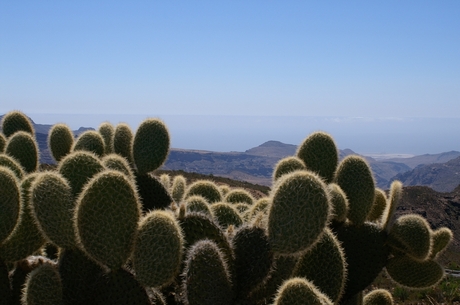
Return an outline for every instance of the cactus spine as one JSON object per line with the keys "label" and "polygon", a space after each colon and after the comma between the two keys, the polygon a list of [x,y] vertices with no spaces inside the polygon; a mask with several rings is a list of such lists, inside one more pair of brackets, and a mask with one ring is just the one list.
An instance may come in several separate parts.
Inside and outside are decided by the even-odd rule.
{"label": "cactus spine", "polygon": [[0,191],[1,189],[0,198],[0,246],[4,241],[11,233],[15,227],[18,221],[20,216],[20,212],[21,194],[18,180],[12,171],[7,168],[0,166]]}
{"label": "cactus spine", "polygon": [[62,160],[67,154],[69,154],[72,149],[74,142],[74,136],[72,131],[68,125],[61,123],[52,126],[49,132],[47,142],[48,142],[48,146],[54,159],[58,162]]}
{"label": "cactus spine", "polygon": [[8,138],[18,131],[23,131],[28,133],[33,136],[35,132],[32,123],[27,116],[23,113],[19,111],[11,111],[4,115],[1,123],[2,125],[3,134]]}
{"label": "cactus spine", "polygon": [[26,132],[22,131],[18,131],[11,136],[7,141],[6,146],[5,153],[11,156],[17,160],[22,166],[27,173],[35,172],[38,168],[39,160],[39,156],[38,145],[33,136]]}

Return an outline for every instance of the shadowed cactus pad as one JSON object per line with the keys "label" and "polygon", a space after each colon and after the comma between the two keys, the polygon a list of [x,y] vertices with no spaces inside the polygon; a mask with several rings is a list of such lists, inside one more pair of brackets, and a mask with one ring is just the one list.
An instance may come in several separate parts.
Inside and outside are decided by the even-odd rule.
{"label": "shadowed cactus pad", "polygon": [[136,184],[142,205],[143,211],[146,212],[155,209],[162,209],[170,207],[173,200],[169,192],[159,180],[158,178],[151,173],[141,174],[135,173]]}
{"label": "shadowed cactus pad", "polygon": [[3,134],[8,138],[16,132],[21,131],[27,132],[33,136],[34,134],[34,128],[31,121],[29,119],[25,114],[19,111],[11,111],[4,115],[1,123],[2,125]]}
{"label": "shadowed cactus pad", "polygon": [[348,212],[348,201],[346,197],[346,195],[343,191],[337,184],[333,183],[332,183],[328,185],[329,194],[331,199],[330,200],[332,207],[332,219],[338,222],[345,222]]}
{"label": "shadowed cactus pad", "polygon": [[306,170],[306,167],[304,163],[301,159],[297,157],[291,156],[292,157],[287,157],[280,160],[275,166],[275,171],[274,169],[272,180],[275,181],[283,175],[288,174],[294,171],[299,170]]}
{"label": "shadowed cactus pad", "polygon": [[224,201],[230,203],[236,204],[237,203],[246,203],[250,205],[252,205],[255,201],[253,196],[249,192],[244,189],[243,189],[237,188],[239,189],[234,189],[229,191],[226,195]]}
{"label": "shadowed cactus pad", "polygon": [[292,274],[295,277],[301,277],[306,278],[311,281],[334,302],[338,302],[344,290],[346,278],[346,266],[345,255],[338,240],[330,230],[327,228],[319,242],[314,245],[311,250],[301,256]]}
{"label": "shadowed cactus pad", "polygon": [[199,195],[205,198],[208,202],[212,204],[213,203],[222,201],[222,195],[218,186],[214,183],[210,181],[204,180],[198,180],[191,184],[188,188],[186,192],[186,198],[195,195]]}
{"label": "shadowed cactus pad", "polygon": [[387,272],[394,281],[403,286],[410,288],[428,288],[437,284],[444,276],[444,270],[437,262],[430,260],[419,262],[412,259],[406,256],[398,256],[390,259],[386,267]]}
{"label": "shadowed cactus pad", "polygon": [[30,191],[32,183],[39,174],[40,173],[33,173],[25,177],[21,183],[21,194],[22,198],[21,203],[21,215],[17,224],[12,232],[4,242],[0,246],[0,257],[6,261],[13,262],[24,259],[36,252],[44,245],[45,240],[41,232],[37,226],[30,203]]}
{"label": "shadowed cactus pad", "polygon": [[187,305],[213,305],[218,304],[223,305],[228,304],[232,304],[233,300],[232,284],[231,284],[229,271],[223,255],[215,243],[208,240],[202,240],[193,245],[188,252],[185,264],[184,279],[184,303]]}
{"label": "shadowed cactus pad", "polygon": [[370,292],[364,296],[363,301],[363,305],[393,305],[393,300],[392,296],[390,292],[384,289],[377,289]]}
{"label": "shadowed cactus pad", "polygon": [[168,284],[172,281],[179,271],[182,258],[183,238],[181,228],[172,214],[165,211],[152,211],[143,218],[140,223],[132,260],[137,280],[145,287],[159,287]]}
{"label": "shadowed cactus pad", "polygon": [[447,228],[443,227],[438,229],[432,233],[432,250],[430,254],[430,259],[434,259],[440,255],[447,247],[449,245],[453,238],[453,234],[451,230]]}
{"label": "shadowed cactus pad", "polygon": [[103,157],[101,161],[102,161],[103,166],[104,166],[108,169],[120,171],[129,177],[133,179],[134,179],[134,175],[128,162],[126,159],[117,154],[108,154]]}
{"label": "shadowed cactus pad", "polygon": [[72,189],[72,194],[76,197],[81,191],[84,185],[95,175],[100,172],[104,170],[104,167],[100,161],[97,156],[89,152],[79,151],[70,154],[65,157],[60,163],[58,167],[58,171],[67,179]]}
{"label": "shadowed cactus pad", "polygon": [[137,232],[138,223],[141,212],[141,208],[134,184],[122,173],[115,171],[105,171],[92,178],[85,187],[78,199],[77,208],[75,214],[75,224],[77,231],[79,242],[87,254],[96,261],[113,269],[118,269],[123,265],[131,254]]}
{"label": "shadowed cactus pad", "polygon": [[15,175],[12,171],[7,168],[0,166],[0,245],[9,236],[15,227],[20,215],[20,211],[21,193],[19,183]]}
{"label": "shadowed cactus pad", "polygon": [[188,213],[194,212],[203,213],[211,217],[213,216],[208,204],[206,200],[201,196],[195,195],[186,199],[185,203],[186,205],[186,209]]}
{"label": "shadowed cactus pad", "polygon": [[369,166],[363,157],[351,155],[353,156],[348,156],[340,163],[335,176],[335,183],[337,183],[346,194],[349,204],[349,209],[347,217],[350,221],[357,225],[364,223],[371,209],[374,202],[375,192],[375,186],[373,176]]}
{"label": "shadowed cactus pad", "polygon": [[33,213],[39,227],[43,234],[49,241],[62,248],[71,248],[75,246],[75,230],[73,224],[73,212],[75,205],[70,186],[63,176],[56,172],[44,172],[36,178],[31,187],[31,202]]}
{"label": "shadowed cactus pad", "polygon": [[33,136],[28,133],[23,131],[17,132],[9,138],[6,144],[5,153],[9,155],[19,162],[26,172],[30,173],[36,171],[38,167],[39,163],[39,156],[38,145]]}
{"label": "shadowed cactus pad", "polygon": [[93,130],[87,130],[80,135],[77,139],[73,147],[73,151],[86,151],[91,152],[95,154],[99,157],[103,157],[105,150],[104,145],[104,141],[101,135],[97,132]]}
{"label": "shadowed cactus pad", "polygon": [[242,225],[243,221],[239,215],[238,211],[234,207],[228,203],[220,202],[222,203],[216,203],[210,206],[211,211],[214,218],[219,225],[224,229],[231,225],[238,227]]}
{"label": "shadowed cactus pad", "polygon": [[367,221],[376,222],[380,220],[383,216],[384,213],[387,206],[387,201],[386,197],[385,192],[380,189],[376,188],[375,193],[374,202],[370,211],[367,217]]}
{"label": "shadowed cactus pad", "polygon": [[1,155],[0,153],[0,165],[9,169],[14,173],[17,179],[22,179],[24,175],[25,175],[24,170],[18,161],[17,161],[13,158],[12,157],[2,153]]}
{"label": "shadowed cactus pad", "polygon": [[427,259],[430,253],[432,244],[431,235],[431,230],[427,221],[419,215],[413,214],[400,216],[390,230],[389,239],[388,239],[390,246],[402,252],[416,260],[420,260],[421,261]]}
{"label": "shadowed cactus pad", "polygon": [[55,265],[50,263],[44,263],[44,264],[36,268],[28,275],[23,292],[22,304],[27,305],[41,304],[45,305],[62,304],[63,299],[61,278]]}
{"label": "shadowed cactus pad", "polygon": [[1,133],[0,134],[0,153],[3,153],[6,145],[6,140],[5,136]]}
{"label": "shadowed cactus pad", "polygon": [[333,304],[329,298],[320,291],[317,287],[307,280],[303,278],[299,278],[295,277],[297,278],[292,278],[284,282],[282,286],[280,287],[273,305],[331,305]]}
{"label": "shadowed cactus pad", "polygon": [[74,136],[72,131],[68,125],[60,123],[53,125],[48,134],[48,146],[54,159],[58,162],[68,154],[69,154],[72,149],[74,142]]}
{"label": "shadowed cactus pad", "polygon": [[296,154],[304,163],[307,169],[316,173],[328,183],[332,182],[338,162],[338,151],[335,143],[332,137],[328,134],[324,132],[314,132],[305,139],[298,149]]}
{"label": "shadowed cactus pad", "polygon": [[160,119],[148,119],[143,121],[136,132],[133,143],[133,159],[140,174],[144,174],[153,171],[161,166],[165,161],[169,152],[170,142],[169,133],[165,124]]}
{"label": "shadowed cactus pad", "polygon": [[268,234],[271,246],[274,252],[280,254],[291,255],[302,252],[307,250],[317,242],[321,236],[329,220],[330,210],[329,198],[326,186],[319,177],[311,172],[305,171],[298,171],[282,177],[273,192],[273,197],[268,219]]}

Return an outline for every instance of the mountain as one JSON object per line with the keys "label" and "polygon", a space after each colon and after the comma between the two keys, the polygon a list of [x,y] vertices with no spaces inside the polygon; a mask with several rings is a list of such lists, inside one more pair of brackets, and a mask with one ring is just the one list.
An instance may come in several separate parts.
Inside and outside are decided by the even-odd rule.
{"label": "mountain", "polygon": [[456,158],[444,163],[438,163],[427,165],[421,165],[410,171],[396,175],[392,180],[400,180],[405,185],[421,185],[428,186],[439,192],[449,192],[456,188],[460,183],[460,157]]}
{"label": "mountain", "polygon": [[402,163],[408,166],[412,169],[416,168],[418,166],[422,165],[426,165],[436,163],[444,163],[456,158],[460,156],[460,152],[456,151],[447,152],[436,154],[428,154],[420,155],[408,158],[392,158],[384,160],[390,162]]}

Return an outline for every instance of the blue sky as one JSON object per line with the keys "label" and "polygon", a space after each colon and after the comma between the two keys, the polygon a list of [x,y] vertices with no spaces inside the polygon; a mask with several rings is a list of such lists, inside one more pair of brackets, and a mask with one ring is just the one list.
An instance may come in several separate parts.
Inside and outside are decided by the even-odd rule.
{"label": "blue sky", "polygon": [[0,2],[0,113],[17,108],[29,113],[87,113],[173,115],[276,115],[394,117],[460,117],[460,1],[142,1],[15,1],[5,0]]}

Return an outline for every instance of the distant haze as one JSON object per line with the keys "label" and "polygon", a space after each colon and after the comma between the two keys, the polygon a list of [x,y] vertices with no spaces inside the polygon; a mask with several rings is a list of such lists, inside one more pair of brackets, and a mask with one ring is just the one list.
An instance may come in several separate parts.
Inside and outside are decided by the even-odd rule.
{"label": "distant haze", "polygon": [[64,122],[74,129],[81,127],[90,127],[97,128],[103,121],[108,121],[115,125],[120,122],[128,123],[134,132],[142,120],[148,117],[158,117],[165,121],[170,131],[172,147],[177,148],[217,151],[243,151],[259,145],[269,140],[276,140],[284,143],[297,145],[313,131],[321,130],[331,133],[340,149],[349,148],[360,154],[409,154],[418,155],[428,153],[432,154],[455,150],[460,151],[460,118],[395,118],[336,117],[280,116],[242,116],[204,115],[169,115],[141,114],[137,115],[71,114],[40,114],[26,113],[38,124],[54,124],[60,122]]}

